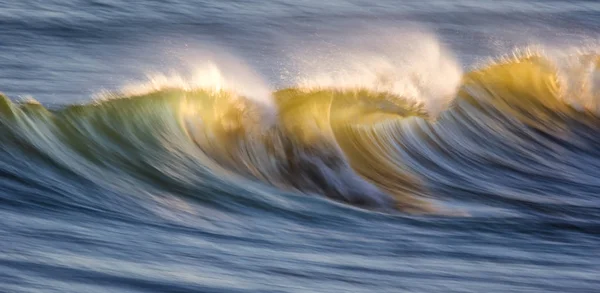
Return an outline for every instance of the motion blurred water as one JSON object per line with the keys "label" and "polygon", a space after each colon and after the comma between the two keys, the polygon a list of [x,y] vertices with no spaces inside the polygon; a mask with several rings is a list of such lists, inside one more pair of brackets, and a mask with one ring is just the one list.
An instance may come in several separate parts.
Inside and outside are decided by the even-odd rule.
{"label": "motion blurred water", "polygon": [[600,2],[594,1],[347,1],[196,1],[27,0],[0,4],[0,79],[0,161],[0,292],[598,292],[600,271],[600,87],[599,76]]}

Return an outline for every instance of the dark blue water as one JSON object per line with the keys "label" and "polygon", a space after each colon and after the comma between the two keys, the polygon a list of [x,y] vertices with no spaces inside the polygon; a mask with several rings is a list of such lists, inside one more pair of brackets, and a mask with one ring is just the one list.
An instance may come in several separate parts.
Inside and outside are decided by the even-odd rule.
{"label": "dark blue water", "polygon": [[18,2],[0,1],[0,92],[0,161],[0,292],[600,292],[600,53],[600,2],[592,1],[301,1],[195,1],[27,0]]}

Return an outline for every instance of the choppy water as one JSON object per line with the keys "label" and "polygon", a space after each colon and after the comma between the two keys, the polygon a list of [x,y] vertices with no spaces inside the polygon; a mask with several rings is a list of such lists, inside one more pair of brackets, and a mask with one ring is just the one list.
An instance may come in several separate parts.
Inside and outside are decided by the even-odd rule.
{"label": "choppy water", "polygon": [[273,1],[253,4],[237,1],[64,1],[0,2],[0,113],[0,292],[598,292],[600,285],[600,52],[600,3],[593,1],[301,1]]}

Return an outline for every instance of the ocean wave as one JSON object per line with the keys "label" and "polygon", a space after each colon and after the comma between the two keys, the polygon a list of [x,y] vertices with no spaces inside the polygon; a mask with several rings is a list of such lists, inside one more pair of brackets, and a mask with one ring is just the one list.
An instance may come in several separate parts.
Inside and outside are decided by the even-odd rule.
{"label": "ocean wave", "polygon": [[[246,182],[257,181],[282,190],[320,196],[366,208],[386,211],[395,209],[416,213],[440,211],[430,200],[439,197],[429,190],[422,180],[445,180],[438,171],[469,157],[469,168],[479,168],[471,163],[490,161],[481,157],[486,144],[498,143],[493,149],[504,151],[507,145],[517,152],[510,154],[494,154],[498,167],[546,176],[532,166],[551,166],[535,155],[533,144],[543,144],[548,149],[552,139],[567,140],[565,132],[576,133],[574,123],[598,129],[598,77],[599,55],[588,52],[566,55],[559,59],[536,52],[527,51],[510,58],[502,58],[466,73],[452,95],[456,98],[437,121],[423,100],[403,96],[389,88],[363,86],[304,85],[267,93],[263,90],[245,96],[244,88],[225,81],[217,67],[212,67],[211,79],[188,83],[180,78],[155,78],[151,86],[134,87],[122,94],[104,95],[102,99],[86,104],[47,108],[33,101],[13,102],[3,95],[0,100],[0,130],[3,134],[2,148],[6,154],[36,158],[73,176],[111,188],[121,188],[135,180],[152,186],[192,192],[216,178],[242,187]],[[451,171],[460,181],[463,165]],[[521,158],[523,162],[510,162],[507,158]],[[585,148],[590,142],[579,142],[578,146]]]}

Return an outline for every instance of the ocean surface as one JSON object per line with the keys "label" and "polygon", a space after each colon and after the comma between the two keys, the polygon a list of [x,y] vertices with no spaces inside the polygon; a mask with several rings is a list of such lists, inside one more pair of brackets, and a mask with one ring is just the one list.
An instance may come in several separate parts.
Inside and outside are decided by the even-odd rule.
{"label": "ocean surface", "polygon": [[57,292],[600,292],[600,1],[535,0],[529,1],[458,0],[207,1],[24,0],[0,2],[0,203],[0,293]]}

